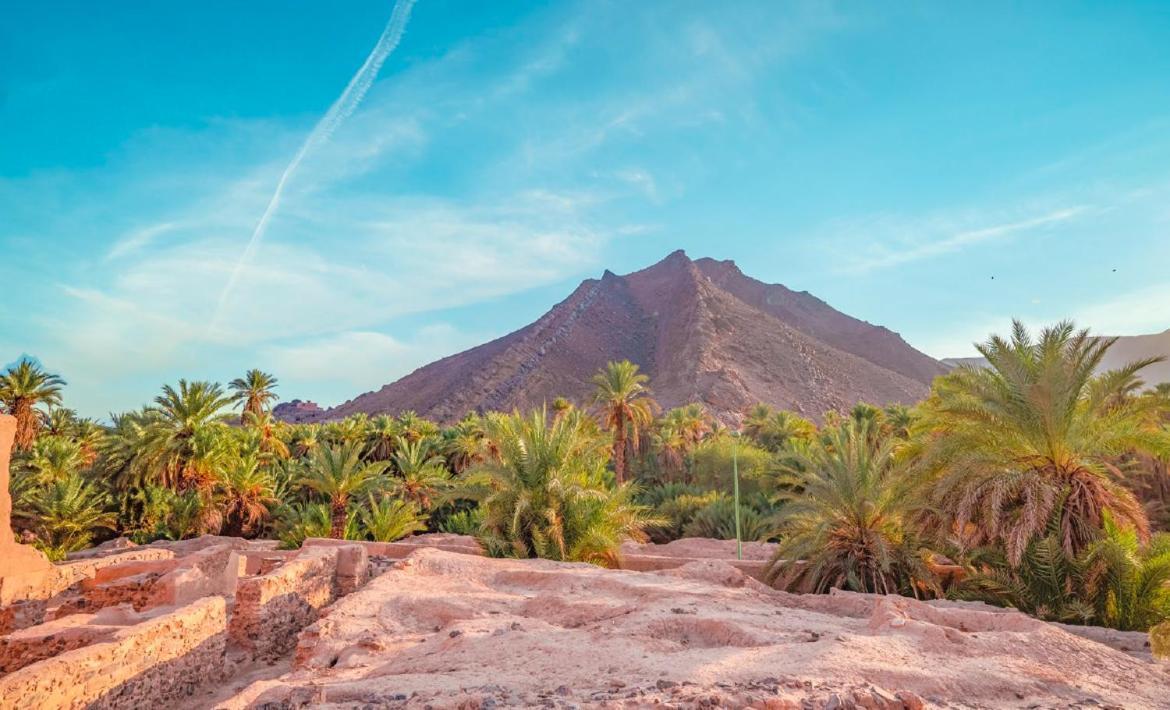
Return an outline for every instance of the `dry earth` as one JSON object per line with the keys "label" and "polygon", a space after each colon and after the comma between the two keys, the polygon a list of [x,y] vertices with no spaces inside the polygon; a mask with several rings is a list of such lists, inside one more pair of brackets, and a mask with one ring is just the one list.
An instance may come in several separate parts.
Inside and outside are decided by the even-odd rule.
{"label": "dry earth", "polygon": [[220,706],[225,708],[305,706],[341,708],[395,707],[476,708],[511,706],[587,706],[638,707],[662,703],[670,706],[867,708],[962,707],[1170,707],[1170,665],[1154,663],[1019,614],[982,606],[849,594],[797,596],[771,590],[719,560],[706,560],[658,573],[602,570],[591,566],[540,561],[497,560],[422,548],[334,606],[301,636],[292,672],[274,680],[259,681]]}

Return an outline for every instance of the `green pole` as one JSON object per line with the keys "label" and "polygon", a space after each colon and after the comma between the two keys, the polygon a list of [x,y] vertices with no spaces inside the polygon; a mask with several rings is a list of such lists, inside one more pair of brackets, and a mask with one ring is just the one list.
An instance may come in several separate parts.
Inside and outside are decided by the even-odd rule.
{"label": "green pole", "polygon": [[740,497],[737,456],[738,450],[738,440],[739,436],[738,432],[733,432],[733,446],[732,450],[733,458],[734,504],[735,510],[735,527],[737,546],[737,559],[742,560],[742,545],[741,524]]}

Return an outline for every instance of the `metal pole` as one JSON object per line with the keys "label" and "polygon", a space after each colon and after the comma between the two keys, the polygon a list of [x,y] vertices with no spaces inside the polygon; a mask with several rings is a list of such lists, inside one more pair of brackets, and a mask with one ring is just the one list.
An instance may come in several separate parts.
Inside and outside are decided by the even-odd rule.
{"label": "metal pole", "polygon": [[737,545],[737,559],[742,560],[742,543],[741,524],[740,497],[737,456],[738,450],[738,442],[739,436],[738,432],[733,432],[733,445],[732,449],[733,461],[734,498],[735,516],[735,529]]}

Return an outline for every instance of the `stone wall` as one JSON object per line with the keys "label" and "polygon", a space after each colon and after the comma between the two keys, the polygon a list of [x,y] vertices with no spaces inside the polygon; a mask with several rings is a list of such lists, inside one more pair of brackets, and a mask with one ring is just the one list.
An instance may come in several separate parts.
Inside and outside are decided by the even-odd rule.
{"label": "stone wall", "polygon": [[199,683],[223,677],[226,642],[226,601],[216,595],[116,632],[110,639],[49,658],[0,678],[0,708],[83,708],[106,709],[151,707],[190,695]]}
{"label": "stone wall", "polygon": [[0,568],[0,607],[30,600],[42,600],[52,596],[50,588],[55,575],[53,567],[42,553],[34,548],[16,543],[11,526],[11,499],[9,491],[9,460],[16,427],[15,417],[0,413],[0,561],[4,562]]}
{"label": "stone wall", "polygon": [[[55,618],[75,613],[93,612],[107,607],[130,603],[135,610],[182,605],[210,595],[220,595],[230,597],[234,594],[240,567],[238,555],[231,546],[222,544],[203,549],[181,558],[159,558],[128,561],[98,569],[92,577],[83,580],[75,594],[65,595],[53,612]],[[166,550],[156,550],[155,553],[174,554]]]}
{"label": "stone wall", "polygon": [[240,579],[237,587],[234,608],[229,629],[231,639],[250,652],[254,658],[275,658],[290,652],[296,645],[298,632],[318,619],[318,611],[336,599],[336,583],[339,549],[330,545],[304,549],[300,554],[268,574]]}

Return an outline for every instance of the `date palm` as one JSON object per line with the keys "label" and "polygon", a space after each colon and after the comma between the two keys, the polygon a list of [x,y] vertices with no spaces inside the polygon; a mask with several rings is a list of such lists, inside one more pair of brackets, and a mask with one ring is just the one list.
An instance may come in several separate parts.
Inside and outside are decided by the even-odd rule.
{"label": "date palm", "polygon": [[397,420],[389,415],[382,414],[374,417],[369,421],[369,428],[368,441],[369,457],[375,460],[389,460],[393,454],[401,433],[401,429]]}
{"label": "date palm", "polygon": [[636,364],[627,360],[619,362],[611,362],[591,380],[595,387],[594,401],[603,425],[613,433],[612,456],[616,481],[620,485],[624,483],[627,460],[627,448],[631,443],[636,449],[642,432],[652,423],[656,405],[650,397],[650,392],[646,384],[649,378],[640,372]]}
{"label": "date palm", "polygon": [[988,368],[961,367],[938,381],[926,405],[923,426],[929,438],[925,460],[928,472],[935,476],[933,495],[945,528],[962,536],[967,545],[1003,544],[1010,564],[1019,564],[1031,541],[1043,535],[1053,513],[1059,511],[1059,541],[1068,555],[1075,558],[1098,537],[1107,514],[1123,526],[1134,529],[1141,540],[1148,539],[1148,520],[1140,504],[1119,479],[1118,457],[1131,452],[1170,456],[1170,436],[1158,421],[1158,405],[1155,399],[1133,396],[1141,370],[1159,359],[1139,360],[1113,371],[1095,375],[1115,338],[1093,338],[1067,321],[1042,331],[1036,340],[1016,321],[1010,340],[995,336],[977,347],[988,362]]}
{"label": "date palm", "polygon": [[14,450],[23,452],[32,446],[46,414],[36,408],[41,406],[54,407],[61,403],[61,391],[66,382],[59,376],[44,372],[40,367],[27,359],[23,359],[0,376],[0,402],[16,420]]}
{"label": "date palm", "polygon": [[644,507],[633,503],[633,489],[628,483],[611,490],[604,483],[607,443],[591,430],[590,422],[577,411],[551,421],[543,408],[528,414],[493,417],[488,423],[488,436],[499,445],[499,459],[481,463],[464,474],[461,495],[481,501],[480,539],[493,556],[536,557],[558,560],[584,561],[614,567],[621,543],[627,540],[645,541],[644,527],[658,522],[647,515]]}
{"label": "date palm", "polygon": [[337,446],[320,447],[314,452],[307,465],[307,470],[300,483],[328,499],[330,520],[330,536],[338,540],[344,537],[349,516],[348,505],[351,497],[365,493],[382,475],[388,466],[387,462],[364,462],[361,455],[363,447],[359,444],[345,444]]}
{"label": "date palm", "polygon": [[267,412],[257,415],[251,412],[244,412],[244,423],[248,430],[255,438],[255,448],[265,459],[264,463],[270,463],[275,460],[283,460],[290,457],[290,449],[281,436],[281,429],[284,425]]}
{"label": "date palm", "polygon": [[241,423],[247,424],[246,417],[250,414],[258,417],[267,412],[269,404],[279,398],[274,391],[279,381],[275,377],[258,369],[252,369],[247,371],[243,377],[232,380],[229,384],[230,389],[234,392],[232,399],[237,405],[242,404]]}
{"label": "date palm", "polygon": [[89,545],[96,531],[102,529],[114,529],[116,517],[112,511],[110,496],[93,482],[87,480],[79,474],[75,474],[56,480],[37,490],[30,497],[31,508],[35,514],[36,528],[41,537],[46,552],[55,559],[59,559],[69,552],[83,549]]}
{"label": "date palm", "polygon": [[916,496],[912,495],[914,481],[899,465],[895,456],[896,440],[873,432],[870,419],[847,420],[823,433],[806,451],[785,464],[785,483],[800,491],[777,513],[779,544],[765,576],[769,583],[797,592],[824,593],[833,588],[876,594],[919,594],[922,590],[938,591],[923,558],[913,524],[918,505]]}
{"label": "date palm", "polygon": [[219,419],[224,409],[230,405],[232,399],[225,395],[220,385],[206,382],[180,380],[178,388],[167,385],[148,410],[152,415],[144,433],[140,455],[148,480],[180,489],[205,488],[214,482],[229,452],[226,440],[227,428]]}
{"label": "date palm", "polygon": [[86,467],[85,460],[81,446],[75,442],[62,436],[42,436],[36,440],[21,466],[32,474],[36,480],[44,484],[67,478],[79,472]]}
{"label": "date palm", "polygon": [[793,441],[810,441],[816,435],[816,426],[809,421],[791,412],[784,410],[777,410],[768,405],[760,403],[749,410],[744,422],[744,434],[754,440],[759,446],[775,453],[785,450]]}
{"label": "date palm", "polygon": [[275,481],[270,471],[262,466],[256,455],[246,455],[235,458],[227,467],[217,485],[219,501],[222,507],[226,532],[231,535],[242,536],[256,532],[261,524],[268,518],[271,510],[278,501],[275,496]]}
{"label": "date palm", "polygon": [[429,440],[411,442],[401,437],[392,458],[393,471],[398,474],[389,481],[388,488],[393,494],[417,506],[422,510],[429,510],[435,496],[450,486],[450,475],[442,456],[434,452]]}
{"label": "date palm", "polygon": [[380,497],[370,494],[367,505],[358,513],[364,530],[376,542],[392,542],[413,533],[426,530],[426,515],[420,515],[417,507],[412,503],[389,496]]}

